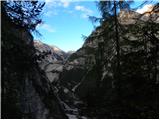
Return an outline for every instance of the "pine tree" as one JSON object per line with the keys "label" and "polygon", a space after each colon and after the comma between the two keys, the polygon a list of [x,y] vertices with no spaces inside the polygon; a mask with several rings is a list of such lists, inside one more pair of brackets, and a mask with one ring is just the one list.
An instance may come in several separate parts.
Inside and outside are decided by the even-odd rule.
{"label": "pine tree", "polygon": [[[101,1],[98,3],[98,7],[101,13],[102,17],[100,20],[102,22],[107,21],[111,24],[105,28],[104,27],[104,32],[103,36],[105,37],[109,28],[110,30],[114,31],[115,35],[115,41],[116,47],[115,45],[116,51],[116,60],[117,58],[116,62],[117,66],[116,64],[115,78],[116,80],[115,82],[117,83],[117,87],[120,87],[119,84],[121,76],[120,63],[120,51],[119,36],[120,38],[119,33],[119,29],[118,12],[122,9],[128,11],[130,10],[130,5],[132,1],[118,0],[120,1],[115,0],[113,1]],[[106,42],[106,40],[103,41]],[[97,20],[96,18],[95,21]]]}
{"label": "pine tree", "polygon": [[36,26],[42,22],[41,18],[40,17],[40,12],[41,14],[43,8],[45,4],[46,3],[40,3],[37,1],[9,1],[11,2],[7,1],[2,1],[1,4],[2,8],[2,12],[3,16],[4,14],[15,24],[26,29],[30,31],[35,31]]}

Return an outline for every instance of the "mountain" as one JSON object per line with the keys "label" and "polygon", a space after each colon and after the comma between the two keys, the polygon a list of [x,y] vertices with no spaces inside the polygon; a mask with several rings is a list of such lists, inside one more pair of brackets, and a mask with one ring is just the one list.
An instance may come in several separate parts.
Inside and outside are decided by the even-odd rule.
{"label": "mountain", "polygon": [[[93,31],[87,38],[81,48],[75,52],[71,51],[66,53],[57,47],[48,45],[38,40],[33,40],[33,36],[27,30],[12,23],[7,17],[2,14],[2,118],[52,118],[65,119],[63,118],[76,119],[84,119],[88,118],[97,119],[112,118],[116,119],[135,118],[159,118],[159,101],[158,66],[159,50],[158,22],[159,16],[155,13],[150,16],[147,15],[143,16],[140,14],[133,11],[120,11],[118,16],[119,24],[119,29],[120,65],[119,71],[117,69],[117,52],[115,38],[115,31],[112,26],[113,22],[109,20],[101,22],[100,26],[96,27]],[[120,76],[118,76],[117,71],[119,72]]]}
{"label": "mountain", "polygon": [[[88,118],[158,118],[158,61],[158,32],[154,35],[150,34],[153,29],[158,31],[158,26],[157,19],[159,19],[158,13],[150,16],[143,16],[140,14],[133,11],[121,11],[118,16],[121,28],[119,32],[120,40],[120,61],[121,77],[119,81],[116,77],[116,66],[117,60],[116,53],[115,34],[114,30],[109,29],[111,25],[108,21],[102,22],[100,26],[95,29],[88,37],[82,47],[70,56],[64,66],[63,71],[60,78],[60,85],[58,86],[63,86],[61,91],[61,95],[64,101],[68,106],[72,107],[78,105],[74,103],[80,103],[77,107],[80,115],[86,116]],[[101,34],[105,31],[105,35]],[[64,92],[67,88],[67,93]]]}
{"label": "mountain", "polygon": [[41,42],[42,41],[34,40],[34,46],[36,50],[36,58],[40,68],[44,71],[45,71],[46,75],[47,76],[51,83],[58,82],[57,80],[58,80],[60,75],[63,70],[64,65],[67,60],[67,58],[74,52],[72,51],[66,53],[57,47],[52,45],[52,46],[46,44]]}
{"label": "mountain", "polygon": [[50,46],[37,40],[34,40],[34,46],[36,50],[36,55],[37,61],[40,67],[44,72],[45,70],[46,75],[50,81],[52,84],[52,82],[56,82],[59,78],[59,76],[63,69],[63,65],[65,61],[66,57],[67,59],[67,54],[65,52],[58,48],[54,46]]}
{"label": "mountain", "polygon": [[42,41],[34,40],[34,45],[36,49],[36,51],[37,57],[41,57],[38,59],[43,59],[48,60],[48,62],[63,61],[67,58],[67,54],[63,51],[57,47],[55,46],[50,46],[46,44],[41,42]]}
{"label": "mountain", "polygon": [[[75,97],[73,93],[68,90],[70,89],[66,88],[63,84],[61,84],[62,73],[66,70],[66,66],[68,59],[69,56],[75,52],[71,51],[70,51],[66,53],[54,46],[50,46],[39,41],[35,40],[34,42],[34,46],[36,50],[36,59],[41,70],[45,72],[45,75],[48,79],[53,88],[57,98],[58,98],[60,104],[62,109],[64,110],[65,114],[68,118],[85,118],[84,116],[80,115],[79,116],[79,112],[77,108],[73,106],[72,102],[69,100],[71,100]],[[82,102],[76,99],[74,102],[80,103]],[[73,65],[68,65],[69,70],[72,66]],[[66,101],[67,100],[71,103],[66,103]]]}
{"label": "mountain", "polygon": [[[38,58],[38,63],[40,67],[45,73],[52,85],[60,102],[65,114],[69,118],[152,118],[153,116],[152,112],[156,113],[155,118],[157,117],[157,112],[158,108],[156,107],[158,103],[157,96],[157,83],[158,79],[156,74],[156,78],[151,76],[155,76],[154,69],[156,69],[152,66],[149,66],[148,62],[153,63],[148,59],[154,59],[157,66],[157,57],[151,53],[147,56],[144,56],[147,54],[144,48],[143,41],[140,39],[144,39],[142,28],[146,29],[147,25],[145,17],[141,16],[140,14],[133,11],[121,11],[118,16],[120,23],[123,28],[123,32],[119,32],[120,37],[121,65],[121,71],[123,76],[123,80],[119,82],[115,81],[116,57],[116,49],[115,45],[114,36],[115,32],[108,30],[105,37],[100,34],[106,29],[105,26],[109,26],[109,22],[105,21],[91,33],[86,40],[81,48],[75,52],[71,52],[71,56],[66,57],[68,53],[65,53],[59,49],[47,45],[39,41],[35,41],[34,45],[36,49],[36,53]],[[158,48],[155,44],[148,42],[146,44],[148,51],[153,51]],[[151,105],[149,98],[155,99],[153,104]],[[130,108],[134,111],[139,111],[139,113],[135,112],[129,112]],[[150,115],[144,110],[149,109]],[[121,90],[116,91],[119,86],[121,87]],[[147,65],[150,71],[145,70]],[[143,103],[143,99],[146,101],[144,105]],[[149,23],[153,25],[158,23]],[[148,73],[150,77],[146,77]],[[156,20],[158,15],[155,15]],[[150,41],[150,38],[147,39]],[[154,52],[157,54],[157,51]],[[150,81],[149,83],[146,81]],[[137,91],[136,93],[133,91]],[[152,106],[153,108],[149,107]]]}
{"label": "mountain", "polygon": [[[78,109],[74,107],[72,102],[70,100],[75,98],[74,94],[67,88],[62,84],[60,79],[62,78],[63,74],[66,70],[70,70],[73,67],[74,63],[70,63],[68,66],[68,60],[70,55],[74,54],[74,51],[70,51],[66,53],[54,46],[50,46],[40,41],[35,40],[34,42],[34,46],[36,50],[36,59],[41,70],[45,72],[45,75],[48,79],[55,91],[58,99],[59,100],[61,105],[65,112],[65,115],[69,118],[77,118],[77,116],[79,116],[78,118],[85,118],[84,116],[80,116],[79,113]],[[73,102],[77,102],[77,104],[81,103],[82,102],[77,99]],[[65,102],[68,100],[70,102],[69,104]],[[75,73],[73,69],[73,71],[73,76]],[[71,75],[69,74],[67,73],[67,75]],[[66,75],[65,78],[67,78]],[[78,62],[77,64],[79,64]],[[67,83],[67,80],[66,81]]]}

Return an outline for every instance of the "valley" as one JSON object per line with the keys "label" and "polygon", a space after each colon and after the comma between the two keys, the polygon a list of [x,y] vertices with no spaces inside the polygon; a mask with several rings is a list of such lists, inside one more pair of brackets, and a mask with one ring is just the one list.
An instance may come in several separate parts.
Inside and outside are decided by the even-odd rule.
{"label": "valley", "polygon": [[[74,52],[66,52],[55,46],[48,45],[39,40],[35,40],[29,30],[21,26],[16,22],[11,20],[7,15],[5,11],[2,11],[2,89],[2,118],[9,119],[13,118],[26,119],[107,119],[155,119],[159,118],[159,65],[159,14],[157,14],[157,7],[159,10],[159,3],[154,8],[150,15],[143,15],[133,11],[122,10],[116,15],[118,23],[117,24],[118,28],[116,31],[116,28],[113,15],[107,19],[102,20],[99,26],[95,27],[91,34],[85,38],[84,42],[81,48]],[[5,4],[2,4],[3,9],[5,10]]]}

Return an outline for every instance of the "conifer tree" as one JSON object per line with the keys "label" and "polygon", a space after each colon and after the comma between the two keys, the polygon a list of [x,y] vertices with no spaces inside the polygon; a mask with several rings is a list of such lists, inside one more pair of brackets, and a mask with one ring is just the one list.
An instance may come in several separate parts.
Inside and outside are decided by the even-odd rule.
{"label": "conifer tree", "polygon": [[[116,47],[115,45],[116,51],[116,58],[117,60],[116,65],[117,63],[116,67],[116,71],[115,75],[116,83],[118,84],[120,81],[121,74],[120,71],[121,73],[120,66],[120,52],[119,35],[119,29],[118,12],[122,9],[128,11],[130,10],[130,5],[132,1],[118,0],[120,1],[114,0],[112,1],[101,1],[98,3],[98,7],[101,13],[102,17],[100,20],[101,22],[106,21],[108,21],[110,24],[110,26],[106,26],[111,28],[104,28],[104,34],[106,34],[107,33],[107,29],[109,29],[113,31],[114,31],[115,35],[115,41]],[[94,21],[98,20],[94,18]],[[105,39],[104,43],[106,41]],[[102,35],[104,36],[106,35]]]}
{"label": "conifer tree", "polygon": [[40,17],[40,13],[41,13],[43,8],[45,4],[46,3],[40,3],[37,1],[9,1],[11,2],[7,1],[3,1],[1,2],[2,10],[2,14],[6,14],[7,17],[13,22],[17,25],[26,29],[30,31],[35,31],[36,26],[42,22],[41,18]]}

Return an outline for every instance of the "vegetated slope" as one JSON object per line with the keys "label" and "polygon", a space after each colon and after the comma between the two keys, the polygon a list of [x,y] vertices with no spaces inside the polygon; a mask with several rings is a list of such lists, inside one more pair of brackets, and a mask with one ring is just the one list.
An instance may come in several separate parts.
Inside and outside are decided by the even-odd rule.
{"label": "vegetated slope", "polygon": [[36,52],[33,46],[33,37],[28,31],[23,28],[18,26],[11,22],[9,18],[7,18],[3,13],[2,16],[2,52],[2,98],[2,107],[1,112],[2,118],[58,118],[67,118],[67,117],[64,113],[57,97],[54,92],[54,89],[48,79],[45,75],[44,71],[40,69],[38,65],[36,56]]}
{"label": "vegetated slope", "polygon": [[[64,89],[68,89],[69,92],[73,93],[81,99],[86,106],[79,109],[83,109],[80,114],[87,116],[89,118],[158,118],[158,104],[159,106],[158,97],[158,48],[159,44],[158,39],[158,21],[159,17],[157,13],[152,13],[151,17],[147,16],[142,16],[135,12],[131,11],[127,12],[122,10],[119,15],[120,29],[119,27],[120,45],[120,81],[117,80],[115,76],[116,74],[116,47],[114,37],[115,32],[108,29],[106,33],[102,35],[103,31],[110,26],[109,22],[105,21],[98,27],[92,33],[86,40],[82,48],[81,48],[76,52],[71,55],[65,65],[60,80],[60,86],[64,86]],[[67,99],[65,103],[70,103]]]}

